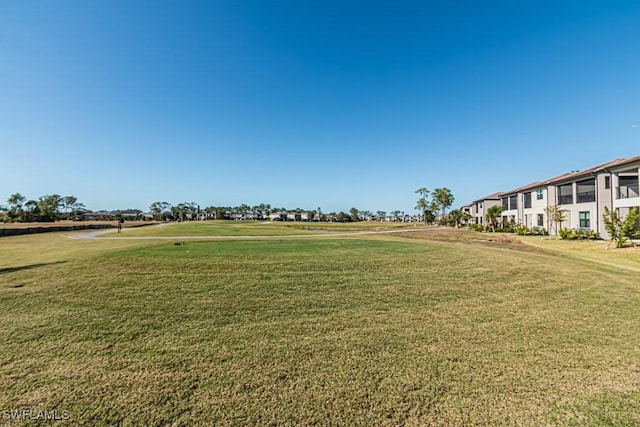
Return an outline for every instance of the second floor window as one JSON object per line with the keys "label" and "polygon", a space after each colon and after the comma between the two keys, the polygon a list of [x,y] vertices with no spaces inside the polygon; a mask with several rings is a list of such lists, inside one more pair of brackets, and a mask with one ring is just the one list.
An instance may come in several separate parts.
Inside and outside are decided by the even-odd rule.
{"label": "second floor window", "polygon": [[531,192],[526,192],[528,193],[524,193],[524,208],[531,208]]}
{"label": "second floor window", "polygon": [[577,203],[591,202],[595,201],[595,178],[590,179],[577,182],[576,186],[577,190]]}
{"label": "second floor window", "polygon": [[558,204],[560,205],[569,204],[573,204],[573,184],[567,184],[565,185],[561,185],[557,187],[558,197]]}
{"label": "second floor window", "polygon": [[543,189],[538,189],[536,192],[536,194],[537,200],[541,200],[543,199],[544,191]]}

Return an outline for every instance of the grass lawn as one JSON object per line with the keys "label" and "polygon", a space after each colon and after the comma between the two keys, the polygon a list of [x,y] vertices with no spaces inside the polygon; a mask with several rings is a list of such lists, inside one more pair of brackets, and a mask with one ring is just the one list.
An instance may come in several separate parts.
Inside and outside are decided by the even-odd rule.
{"label": "grass lawn", "polygon": [[[236,221],[203,221],[198,222],[167,223],[160,226],[148,227],[127,230],[121,237],[160,237],[181,236],[185,237],[194,236],[278,236],[316,234],[320,232],[335,232],[339,233],[365,231],[376,231],[393,229],[414,228],[417,224],[371,222],[349,223],[324,223],[302,222]],[[104,237],[113,237],[118,235],[116,231],[102,235]]]}
{"label": "grass lawn", "polygon": [[[578,255],[580,247],[564,253],[558,241],[552,249],[523,243],[498,242],[486,234],[439,230],[384,236],[308,239],[199,241],[177,246],[171,242],[130,240],[71,240],[58,233],[0,239],[0,329],[5,333],[0,352],[0,410],[66,411],[72,424],[169,425],[579,425],[637,425],[640,421],[640,315],[640,297],[633,260],[620,267],[615,254],[634,258],[622,250],[597,263]],[[11,425],[28,425],[31,420],[11,420]]]}

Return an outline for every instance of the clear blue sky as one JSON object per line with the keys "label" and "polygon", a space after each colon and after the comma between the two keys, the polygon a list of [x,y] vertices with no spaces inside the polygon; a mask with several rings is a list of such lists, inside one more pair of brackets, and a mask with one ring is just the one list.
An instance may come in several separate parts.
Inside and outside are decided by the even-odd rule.
{"label": "clear blue sky", "polygon": [[640,154],[640,103],[640,3],[632,1],[407,1],[117,1],[49,1],[3,0],[0,9],[0,203],[17,191],[32,200],[46,194],[74,195],[90,209],[147,208],[153,201],[194,202],[207,206],[269,203],[275,206],[333,211],[357,209],[414,212],[417,187],[449,187],[458,206],[490,193],[507,190],[571,170],[582,169],[615,158]]}

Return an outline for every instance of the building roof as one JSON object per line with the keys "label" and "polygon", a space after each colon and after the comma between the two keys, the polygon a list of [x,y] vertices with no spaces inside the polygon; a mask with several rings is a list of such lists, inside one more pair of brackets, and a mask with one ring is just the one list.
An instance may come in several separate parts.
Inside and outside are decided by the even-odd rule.
{"label": "building roof", "polygon": [[584,170],[580,171],[573,171],[550,179],[545,182],[549,184],[553,184],[560,183],[566,181],[570,181],[579,178],[589,176],[598,172],[601,172],[610,168],[624,164],[631,161],[634,158],[640,160],[640,156],[635,156],[637,157],[631,158],[620,158],[600,164]]}
{"label": "building roof", "polygon": [[526,185],[507,192],[498,193],[501,197],[503,196],[516,194],[522,192],[522,191],[536,188],[541,187],[545,185],[545,183],[541,181],[537,181],[533,183],[531,183]]}
{"label": "building roof", "polygon": [[489,195],[473,201],[472,204],[486,200],[498,200],[500,197],[502,193],[496,192],[498,193],[493,193]]}

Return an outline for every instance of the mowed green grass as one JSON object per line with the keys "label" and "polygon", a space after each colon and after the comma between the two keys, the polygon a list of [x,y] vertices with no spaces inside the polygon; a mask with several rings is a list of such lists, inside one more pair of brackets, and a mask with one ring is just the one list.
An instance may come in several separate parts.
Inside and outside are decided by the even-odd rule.
{"label": "mowed green grass", "polygon": [[125,230],[120,234],[113,232],[102,235],[104,237],[165,237],[180,236],[184,237],[197,236],[285,236],[314,234],[332,232],[339,233],[365,231],[376,231],[392,229],[411,228],[418,226],[417,224],[376,222],[342,223],[287,222],[251,221],[203,221],[197,222],[169,223],[158,226],[135,228]]}
{"label": "mowed green grass", "polygon": [[174,425],[631,425],[640,424],[640,315],[640,298],[635,271],[565,256],[523,244],[490,242],[455,230],[433,234],[410,233],[411,237],[188,242],[178,246],[171,242],[75,241],[56,235],[0,239],[0,251],[13,250],[0,261],[0,329],[4,333],[0,354],[0,410],[30,409],[68,411],[71,424]]}

